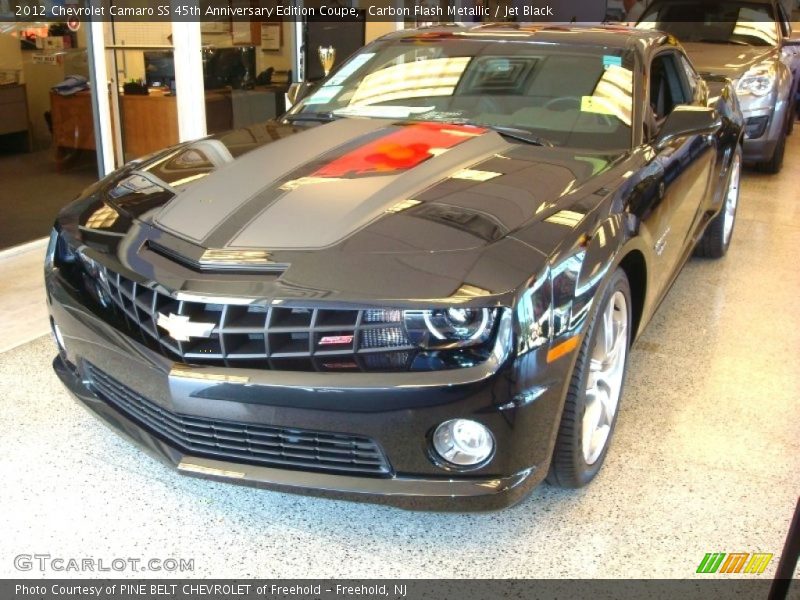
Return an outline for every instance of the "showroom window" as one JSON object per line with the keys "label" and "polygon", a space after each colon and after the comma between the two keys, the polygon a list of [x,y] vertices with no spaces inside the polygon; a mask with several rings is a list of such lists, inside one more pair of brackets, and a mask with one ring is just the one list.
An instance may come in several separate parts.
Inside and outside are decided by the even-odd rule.
{"label": "showroom window", "polygon": [[3,183],[3,192],[0,196],[0,250],[47,235],[59,208],[99,177],[91,91],[88,28],[82,27],[72,32],[65,23],[49,22],[0,22],[0,163],[0,179]]}
{"label": "showroom window", "polygon": [[87,23],[45,22],[3,23],[0,28],[0,175],[6,186],[0,204],[0,249],[46,237],[59,209],[104,174],[128,162],[179,142],[236,129],[256,139],[265,134],[258,125],[283,113],[289,83],[301,80],[319,81],[327,70],[335,69],[356,49],[403,24],[368,20],[364,9],[352,22],[294,21],[287,18],[261,22],[135,22],[123,21]]}

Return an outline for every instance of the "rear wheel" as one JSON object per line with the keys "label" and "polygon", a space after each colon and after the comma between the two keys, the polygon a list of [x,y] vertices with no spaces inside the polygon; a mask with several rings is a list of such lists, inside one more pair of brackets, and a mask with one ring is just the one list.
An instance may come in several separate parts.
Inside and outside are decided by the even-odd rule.
{"label": "rear wheel", "polygon": [[581,487],[589,483],[599,471],[605,458],[616,421],[627,363],[631,326],[631,298],[629,282],[624,271],[619,268],[611,278],[599,308],[590,325],[579,351],[567,395],[547,481],[553,485],[572,488]]}
{"label": "rear wheel", "polygon": [[732,159],[722,208],[715,218],[710,222],[696,247],[695,252],[697,256],[708,258],[720,258],[726,254],[731,242],[739,200],[742,157],[741,147],[737,146]]}

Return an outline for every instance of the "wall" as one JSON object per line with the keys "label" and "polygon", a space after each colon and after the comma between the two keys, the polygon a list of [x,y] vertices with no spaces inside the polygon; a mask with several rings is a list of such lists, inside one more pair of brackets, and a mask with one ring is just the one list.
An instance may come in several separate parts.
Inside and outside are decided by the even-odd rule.
{"label": "wall", "polygon": [[[88,77],[88,60],[86,48],[86,29],[81,27],[77,35],[76,48],[50,53],[57,56],[57,63],[42,63],[34,61],[37,55],[47,54],[42,49],[21,50],[19,38],[8,34],[0,34],[0,69],[6,68],[21,69],[20,81],[26,83],[26,94],[33,146],[34,150],[48,148],[52,139],[43,114],[50,109],[50,88],[64,80],[67,75],[77,74]],[[49,23],[41,23],[36,25],[45,36]],[[29,24],[19,24],[17,28],[29,28]]]}
{"label": "wall", "polygon": [[288,72],[292,67],[292,50],[293,22],[285,20],[282,24],[282,42],[280,50],[266,50],[258,49],[257,54],[257,70],[260,72],[271,66],[277,71],[284,71]]}
{"label": "wall", "polygon": [[[260,36],[256,40],[256,68],[257,74],[272,66],[276,72],[286,72],[292,68],[292,50],[291,46],[293,22],[285,20],[282,24],[282,41],[280,50],[263,50],[260,45]],[[203,45],[221,48],[233,46],[232,36],[229,32],[219,33],[211,33],[204,31],[201,37]]]}
{"label": "wall", "polygon": [[[123,22],[105,23],[105,39],[107,45],[122,46],[171,46],[170,38],[172,31],[170,22],[151,22],[145,23]],[[143,48],[129,50],[112,50],[117,62],[117,73],[115,78],[119,85],[130,79],[143,79],[145,75]],[[107,53],[107,62],[110,71],[113,67],[112,53],[110,49]]]}
{"label": "wall", "polygon": [[368,43],[381,36],[397,30],[397,25],[393,22],[368,21],[366,22],[365,37],[365,42]]}
{"label": "wall", "polygon": [[22,70],[22,54],[20,48],[20,43],[19,38],[6,33],[0,33],[0,70],[14,70],[18,71]]}

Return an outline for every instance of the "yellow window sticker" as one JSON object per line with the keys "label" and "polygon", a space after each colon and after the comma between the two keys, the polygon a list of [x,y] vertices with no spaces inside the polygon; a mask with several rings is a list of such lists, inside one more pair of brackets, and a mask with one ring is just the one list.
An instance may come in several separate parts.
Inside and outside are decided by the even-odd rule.
{"label": "yellow window sticker", "polygon": [[581,100],[581,111],[584,112],[613,115],[614,113],[613,107],[609,101],[605,98],[597,96],[583,96]]}

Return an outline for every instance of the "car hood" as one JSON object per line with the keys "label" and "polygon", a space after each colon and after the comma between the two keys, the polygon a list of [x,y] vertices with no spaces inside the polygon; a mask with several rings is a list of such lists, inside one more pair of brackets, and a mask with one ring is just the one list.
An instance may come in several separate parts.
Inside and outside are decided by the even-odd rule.
{"label": "car hood", "polygon": [[213,249],[319,250],[343,245],[361,252],[424,252],[469,249],[499,240],[545,211],[559,198],[607,170],[612,157],[515,143],[486,128],[436,123],[398,124],[376,119],[343,119],[318,127],[299,129],[275,125],[268,142],[242,153],[232,137],[211,138],[175,149],[155,160],[133,167],[105,187],[108,204],[186,242]]}
{"label": "car hood", "polygon": [[[538,250],[536,236],[514,237],[514,233],[531,227],[580,202],[597,205],[622,179],[624,153],[579,152],[516,142],[485,128],[437,123],[398,123],[374,119],[344,119],[318,126],[299,127],[273,122],[181,145],[119,171],[85,192],[83,197],[62,213],[61,223],[80,231],[83,242],[117,260],[124,271],[133,271],[171,288],[260,295],[308,295],[347,298],[446,297],[466,287],[493,294],[510,290],[535,272],[555,242],[551,235]],[[269,281],[231,273],[237,267],[276,273],[281,289],[270,287]],[[577,221],[551,227],[567,235]]]}
{"label": "car hood", "polygon": [[766,46],[746,46],[731,44],[685,43],[682,44],[697,69],[702,72],[725,76],[731,79],[738,79],[756,64],[769,60],[778,60],[779,54],[777,48]]}

